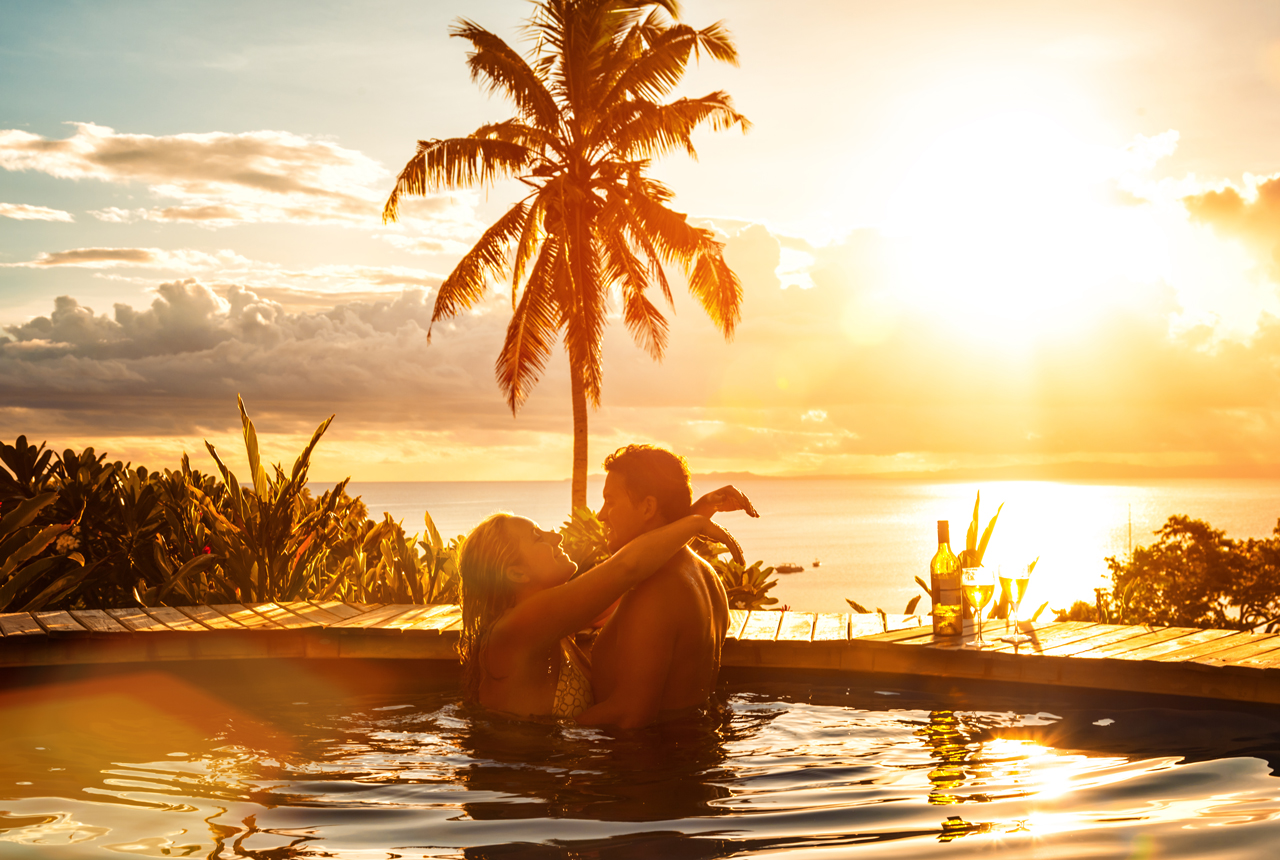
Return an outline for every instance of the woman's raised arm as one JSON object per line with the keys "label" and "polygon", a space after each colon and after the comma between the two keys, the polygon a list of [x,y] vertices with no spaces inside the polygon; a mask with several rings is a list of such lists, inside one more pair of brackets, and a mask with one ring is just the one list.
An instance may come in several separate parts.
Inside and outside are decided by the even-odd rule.
{"label": "woman's raised arm", "polygon": [[728,532],[705,516],[691,515],[640,535],[600,564],[570,581],[534,594],[508,612],[502,621],[503,633],[534,646],[552,642],[586,628],[601,612],[635,585],[654,573],[694,537],[702,536],[729,546],[737,558],[742,558],[737,543]]}

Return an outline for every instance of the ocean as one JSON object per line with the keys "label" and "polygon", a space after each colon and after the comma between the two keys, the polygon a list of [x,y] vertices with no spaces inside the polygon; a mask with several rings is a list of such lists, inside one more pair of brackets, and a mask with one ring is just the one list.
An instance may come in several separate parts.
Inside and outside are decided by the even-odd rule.
{"label": "ocean", "polygon": [[[1234,538],[1269,536],[1280,517],[1280,480],[1163,480],[1124,484],[1050,481],[927,482],[868,479],[801,479],[745,478],[734,483],[751,498],[762,517],[754,520],[735,512],[717,518],[739,539],[749,562],[760,558],[768,566],[788,561],[805,566],[801,573],[780,576],[771,594],[789,608],[816,611],[848,611],[847,598],[897,614],[920,590],[912,578],[927,577],[928,563],[936,549],[936,520],[950,521],[953,551],[962,549],[976,494],[980,492],[982,528],[1003,504],[984,564],[1016,567],[1039,559],[1023,604],[1025,616],[1046,601],[1050,608],[1064,608],[1076,599],[1093,600],[1093,589],[1104,583],[1107,556],[1125,557],[1130,547],[1154,542],[1153,533],[1174,513],[1207,521]],[[423,511],[428,511],[445,537],[465,533],[490,512],[505,510],[529,517],[547,528],[557,527],[568,517],[570,483],[562,482],[352,482],[351,492],[363,496],[372,517],[387,511],[411,533],[423,530]],[[603,478],[593,478],[588,485],[589,506],[600,507]],[[695,481],[695,496],[721,485],[707,478]]]}

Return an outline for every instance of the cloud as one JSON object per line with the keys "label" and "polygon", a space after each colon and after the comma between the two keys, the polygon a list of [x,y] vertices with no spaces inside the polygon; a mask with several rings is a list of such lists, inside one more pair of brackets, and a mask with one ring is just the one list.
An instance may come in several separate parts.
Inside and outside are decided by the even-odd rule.
{"label": "cloud", "polygon": [[386,288],[410,286],[435,287],[443,280],[441,276],[425,270],[399,266],[371,266],[340,264],[318,266],[304,270],[281,270],[281,276],[295,282],[301,280],[311,280],[333,285],[340,284],[350,289],[366,286],[378,286]]}
{"label": "cloud", "polygon": [[447,254],[459,257],[471,248],[471,244],[437,236],[409,236],[393,233],[381,233],[376,236],[396,248],[413,254],[424,255],[440,255]]}
{"label": "cloud", "polygon": [[101,268],[120,267],[151,268],[184,271],[204,271],[243,268],[253,262],[230,250],[222,250],[212,254],[192,249],[167,250],[154,248],[81,248],[55,252],[42,252],[34,260],[0,265],[7,267],[42,268],[59,267]]}
{"label": "cloud", "polygon": [[[668,352],[661,365],[645,358],[616,319],[605,333],[604,407],[591,416],[593,459],[629,440],[666,443],[688,454],[697,469],[819,474],[1064,460],[1224,463],[1280,462],[1280,318],[1263,314],[1250,338],[1215,339],[1208,327],[1174,329],[1169,322],[1184,310],[1172,286],[1152,284],[1137,304],[1116,303],[1089,330],[1052,332],[1014,343],[978,336],[947,317],[896,306],[886,282],[893,240],[869,229],[819,247],[752,225],[728,230],[726,255],[744,283],[743,318],[733,343],[725,343],[691,298],[678,293]],[[555,478],[567,473],[570,420],[566,361],[558,349],[528,404],[513,419],[493,378],[493,366],[510,314],[509,297],[495,292],[473,312],[435,326],[432,344],[427,343],[435,286],[425,272],[351,268],[293,273],[269,288],[185,278],[160,285],[147,308],[119,305],[104,315],[62,296],[50,314],[7,328],[0,346],[0,398],[7,424],[39,436],[183,438],[234,431],[237,392],[274,432],[307,432],[329,413],[339,413],[332,443],[350,458],[335,471],[404,479]],[[808,288],[781,286],[787,249],[811,258]],[[369,289],[373,278],[409,281],[392,296]],[[352,284],[347,296],[329,298],[323,289],[343,278]]]}
{"label": "cloud", "polygon": [[[1225,235],[1242,239],[1265,259],[1274,264],[1280,257],[1277,253],[1280,248],[1280,175],[1265,177],[1246,177],[1241,189],[1229,183],[1220,188],[1186,196],[1181,201],[1193,218],[1210,226]],[[1280,274],[1280,270],[1273,268],[1273,273]]]}
{"label": "cloud", "polygon": [[1132,143],[1125,149],[1121,158],[1121,166],[1123,171],[1139,171],[1151,169],[1162,159],[1169,157],[1176,151],[1180,138],[1180,133],[1172,128],[1162,133],[1152,136],[1136,135]]}
{"label": "cloud", "polygon": [[210,323],[227,315],[230,305],[195,280],[162,284],[150,308],[140,312],[124,304],[116,304],[114,319],[97,315],[71,297],[63,296],[56,299],[54,311],[47,317],[39,317],[23,325],[6,326],[5,330],[31,358],[40,353],[45,357],[66,356],[91,360],[173,355],[209,349],[232,335],[224,326]]}
{"label": "cloud", "polygon": [[69,222],[75,221],[73,216],[67,212],[42,206],[23,204],[0,203],[0,217],[9,218],[15,220],[35,220]]}
{"label": "cloud", "polygon": [[93,210],[89,213],[99,220],[110,223],[130,223],[138,221],[177,222],[195,223],[206,226],[226,226],[247,221],[254,220],[246,211],[230,206],[219,204],[169,207],[154,209],[143,209],[127,210],[114,207],[110,207],[100,210]]}
{"label": "cloud", "polygon": [[100,314],[67,296],[59,297],[51,314],[3,329],[8,340],[0,340],[0,400],[10,407],[40,411],[69,426],[111,428],[122,433],[195,433],[199,427],[222,427],[230,416],[227,406],[238,392],[291,421],[312,422],[318,413],[345,410],[350,424],[412,422],[422,429],[450,430],[510,419],[492,381],[491,367],[506,323],[496,314],[469,315],[448,326],[452,343],[448,350],[428,347],[426,336],[432,307],[427,289],[409,288],[391,300],[342,302],[319,312],[290,313],[280,304],[237,285],[218,291],[193,278],[161,284],[150,307],[141,310],[118,303],[110,314]]}
{"label": "cloud", "polygon": [[412,267],[341,264],[322,265],[304,269],[294,269],[250,259],[228,249],[209,252],[192,249],[120,248],[80,248],[41,253],[33,260],[14,263],[0,263],[0,267],[38,269],[75,268],[99,269],[99,277],[148,286],[156,282],[147,278],[115,274],[120,270],[157,270],[183,275],[203,275],[215,285],[226,287],[233,281],[264,296],[275,296],[292,310],[331,308],[344,297],[386,297],[407,287],[435,288],[443,278],[432,271]]}
{"label": "cloud", "polygon": [[33,171],[64,179],[145,184],[157,197],[175,199],[179,205],[127,210],[113,207],[92,212],[98,219],[112,222],[147,221],[195,223],[211,226],[262,222],[327,223],[371,227],[380,223],[381,205],[390,187],[388,171],[367,156],[334,143],[280,131],[186,133],[163,136],[123,133],[91,123],[71,123],[76,132],[68,138],[53,139],[16,129],[0,130],[0,168],[15,171]]}

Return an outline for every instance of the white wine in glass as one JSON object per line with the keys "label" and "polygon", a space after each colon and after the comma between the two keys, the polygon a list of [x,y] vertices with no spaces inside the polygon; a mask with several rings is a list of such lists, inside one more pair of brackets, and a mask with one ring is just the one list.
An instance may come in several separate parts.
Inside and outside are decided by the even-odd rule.
{"label": "white wine in glass", "polygon": [[966,598],[974,610],[975,620],[977,624],[977,634],[976,645],[980,648],[984,647],[985,643],[982,632],[983,622],[983,609],[990,601],[994,593],[995,579],[992,572],[982,567],[962,569],[962,581]]}
{"label": "white wine in glass", "polygon": [[1019,608],[1025,593],[1034,564],[1020,567],[1010,576],[1000,575],[1001,590],[1012,605],[1013,633],[1000,638],[1000,641],[1016,645],[1031,641],[1031,637],[1022,633],[1019,626]]}

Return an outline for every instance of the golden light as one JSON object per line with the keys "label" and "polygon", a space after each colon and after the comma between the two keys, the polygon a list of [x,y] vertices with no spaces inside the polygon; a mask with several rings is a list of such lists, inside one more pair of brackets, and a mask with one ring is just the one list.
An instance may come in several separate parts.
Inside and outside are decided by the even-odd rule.
{"label": "golden light", "polygon": [[1131,160],[1124,151],[1091,143],[1060,120],[1041,112],[1020,110],[987,115],[944,132],[926,149],[895,194],[885,231],[898,239],[897,270],[902,301],[918,310],[941,315],[958,328],[997,345],[1022,346],[1047,333],[1060,333],[1085,323],[1132,285],[1144,287],[1158,281],[1168,268],[1168,234],[1146,204],[1121,191],[1120,180]]}

